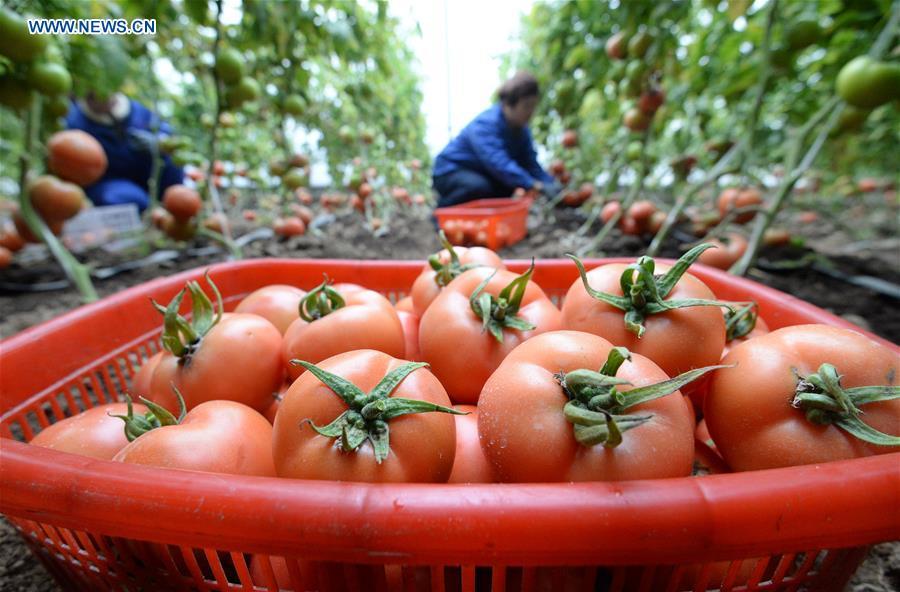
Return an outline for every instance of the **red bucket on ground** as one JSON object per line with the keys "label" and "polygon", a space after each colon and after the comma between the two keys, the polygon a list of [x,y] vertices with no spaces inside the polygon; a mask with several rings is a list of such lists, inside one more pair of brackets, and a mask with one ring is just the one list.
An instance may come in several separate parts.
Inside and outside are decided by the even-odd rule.
{"label": "red bucket on ground", "polygon": [[435,209],[435,215],[439,226],[445,233],[451,243],[455,245],[473,245],[482,246],[495,250],[512,245],[524,239],[527,233],[527,218],[532,199],[492,198],[471,201],[460,205]]}

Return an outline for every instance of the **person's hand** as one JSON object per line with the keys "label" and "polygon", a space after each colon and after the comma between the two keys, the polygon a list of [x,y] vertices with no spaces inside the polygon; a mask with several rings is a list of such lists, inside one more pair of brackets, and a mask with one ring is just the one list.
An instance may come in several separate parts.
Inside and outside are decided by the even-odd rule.
{"label": "person's hand", "polygon": [[546,184],[539,182],[535,184],[535,188],[536,187],[540,186],[539,193],[545,197],[550,199],[558,195],[562,188],[560,184],[554,181],[550,183]]}
{"label": "person's hand", "polygon": [[129,144],[135,151],[151,153],[155,148],[158,142],[157,136],[150,131],[133,128],[126,131]]}

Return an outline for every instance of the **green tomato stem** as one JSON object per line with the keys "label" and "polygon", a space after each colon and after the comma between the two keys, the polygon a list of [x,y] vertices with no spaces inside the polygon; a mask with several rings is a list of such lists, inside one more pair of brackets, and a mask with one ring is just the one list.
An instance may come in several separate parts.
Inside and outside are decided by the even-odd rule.
{"label": "green tomato stem", "polygon": [[428,365],[424,363],[409,362],[391,371],[367,394],[348,380],[318,367],[312,363],[300,360],[291,360],[291,364],[304,367],[338,396],[350,408],[325,426],[319,427],[310,419],[305,419],[300,425],[307,424],[319,435],[339,440],[344,451],[349,453],[357,450],[367,440],[371,443],[378,465],[389,456],[389,421],[402,415],[436,412],[463,415],[468,413],[422,400],[391,397],[390,395],[409,374]]}
{"label": "green tomato stem", "polygon": [[834,365],[825,363],[820,366],[817,372],[798,379],[792,406],[803,411],[809,421],[818,425],[834,425],[862,441],[881,446],[900,447],[900,436],[893,436],[876,430],[861,420],[862,411],[859,407],[864,404],[892,400],[900,398],[900,386],[867,386],[844,389],[840,383],[841,377]]}

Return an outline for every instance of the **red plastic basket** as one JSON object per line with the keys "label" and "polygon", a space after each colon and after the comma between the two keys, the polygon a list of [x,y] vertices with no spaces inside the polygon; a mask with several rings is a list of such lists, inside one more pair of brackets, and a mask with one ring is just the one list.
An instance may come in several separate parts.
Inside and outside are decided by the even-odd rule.
{"label": "red plastic basket", "polygon": [[[867,545],[900,537],[900,453],[796,468],[689,478],[610,483],[447,485],[319,482],[200,473],[113,463],[26,445],[38,430],[79,410],[120,398],[140,361],[158,350],[160,319],[147,300],[168,301],[187,280],[201,278],[200,269],[138,286],[35,327],[0,343],[0,447],[0,507],[63,586],[70,590],[131,589],[248,590],[377,590],[707,590],[841,590],[866,553]],[[231,307],[247,292],[275,282],[311,288],[326,272],[337,281],[354,281],[381,291],[393,299],[403,296],[422,267],[420,262],[379,262],[258,260],[212,266],[211,274]],[[694,272],[724,299],[759,301],[762,314],[772,328],[811,321],[852,328],[849,323],[783,293],[699,265]],[[577,275],[571,261],[539,261],[533,277],[557,302]],[[510,262],[512,270],[524,271],[526,262]]]}
{"label": "red plastic basket", "polygon": [[494,250],[520,242],[527,235],[527,217],[532,200],[528,198],[517,199],[507,198],[492,198],[471,201],[460,205],[436,209],[435,214],[440,228],[444,230],[452,244],[477,244]]}

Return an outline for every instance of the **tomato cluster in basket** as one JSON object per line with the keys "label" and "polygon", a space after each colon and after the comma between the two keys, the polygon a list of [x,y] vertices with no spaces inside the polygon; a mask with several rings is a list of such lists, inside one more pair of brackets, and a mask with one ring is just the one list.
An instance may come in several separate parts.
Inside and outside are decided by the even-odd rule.
{"label": "tomato cluster in basket", "polygon": [[[520,275],[508,270],[496,252],[480,247],[453,247],[442,234],[445,249],[430,257],[407,296],[393,306],[383,295],[355,284],[333,284],[326,276],[318,286],[269,285],[246,296],[231,313],[223,313],[222,298],[209,275],[206,289],[193,280],[166,305],[152,302],[163,317],[162,350],[143,364],[124,403],[100,406],[50,426],[33,439],[32,444],[124,462],[203,471],[288,478],[386,482],[549,482],[653,479],[819,463],[896,451],[900,445],[900,394],[897,352],[850,330],[822,325],[800,325],[769,331],[753,302],[723,301],[688,269],[710,245],[696,246],[671,266],[642,256],[633,263],[608,263],[589,270],[571,255],[579,274],[559,308],[533,279],[534,265]],[[191,300],[191,316],[180,314],[185,295]]]}
{"label": "tomato cluster in basket", "polygon": [[[488,246],[490,242],[490,222],[486,219],[448,219],[441,224],[441,228],[452,245],[465,245]],[[495,232],[498,249],[509,244],[512,232],[509,224],[503,221],[497,221]]]}

